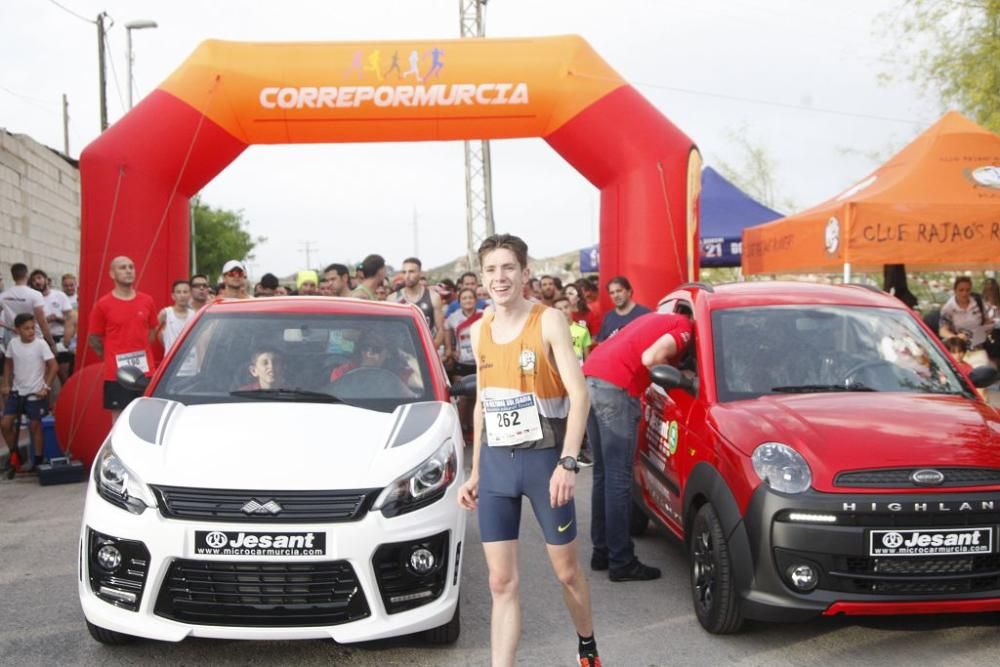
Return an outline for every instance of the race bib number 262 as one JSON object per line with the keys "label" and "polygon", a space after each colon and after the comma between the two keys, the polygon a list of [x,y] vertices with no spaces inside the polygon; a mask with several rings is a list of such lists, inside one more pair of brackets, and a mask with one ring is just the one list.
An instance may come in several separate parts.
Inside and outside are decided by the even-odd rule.
{"label": "race bib number 262", "polygon": [[484,398],[482,403],[486,425],[488,446],[510,446],[542,439],[542,432],[536,396],[532,392],[507,398],[491,399]]}

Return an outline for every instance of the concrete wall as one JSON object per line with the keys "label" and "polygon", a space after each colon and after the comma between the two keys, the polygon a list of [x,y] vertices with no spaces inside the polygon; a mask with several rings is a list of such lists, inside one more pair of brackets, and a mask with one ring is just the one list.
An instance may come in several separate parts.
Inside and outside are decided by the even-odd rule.
{"label": "concrete wall", "polygon": [[80,242],[80,182],[77,162],[23,135],[12,134],[0,127],[0,274],[8,288],[12,283],[9,270],[12,263],[23,262],[31,269],[39,268],[45,270],[58,288],[60,275],[67,273],[78,275]]}

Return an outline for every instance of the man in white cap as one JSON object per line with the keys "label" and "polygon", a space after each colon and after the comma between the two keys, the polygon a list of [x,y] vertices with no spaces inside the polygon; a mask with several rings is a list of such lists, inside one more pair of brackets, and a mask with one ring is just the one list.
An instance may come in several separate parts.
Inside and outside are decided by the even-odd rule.
{"label": "man in white cap", "polygon": [[223,276],[223,289],[219,296],[223,298],[228,298],[243,299],[252,298],[245,289],[246,270],[243,264],[238,260],[230,260],[225,263],[222,270]]}

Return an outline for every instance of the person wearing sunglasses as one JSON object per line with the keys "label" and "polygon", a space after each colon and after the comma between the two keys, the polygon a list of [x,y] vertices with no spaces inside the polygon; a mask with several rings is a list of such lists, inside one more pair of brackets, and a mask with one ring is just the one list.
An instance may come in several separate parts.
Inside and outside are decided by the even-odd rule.
{"label": "person wearing sunglasses", "polygon": [[330,383],[335,382],[351,371],[361,368],[382,368],[397,374],[402,381],[409,385],[414,378],[414,371],[403,360],[395,347],[389,346],[383,336],[377,332],[369,335],[355,345],[355,355],[353,359],[333,369],[330,376]]}
{"label": "person wearing sunglasses", "polygon": [[211,297],[211,293],[209,289],[209,282],[207,276],[203,274],[196,274],[191,276],[190,280],[191,294],[191,300],[190,305],[196,312],[207,304]]}
{"label": "person wearing sunglasses", "polygon": [[246,274],[246,270],[243,264],[237,260],[228,260],[223,267],[223,289],[219,296],[223,298],[245,299],[252,298],[246,291],[245,286]]}

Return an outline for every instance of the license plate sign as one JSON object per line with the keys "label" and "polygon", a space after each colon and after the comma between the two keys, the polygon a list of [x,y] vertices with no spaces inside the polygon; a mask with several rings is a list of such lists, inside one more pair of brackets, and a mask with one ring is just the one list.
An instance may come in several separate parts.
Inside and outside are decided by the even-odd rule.
{"label": "license plate sign", "polygon": [[326,555],[326,534],[322,532],[256,532],[215,530],[217,531],[195,531],[195,555],[237,556],[317,556]]}
{"label": "license plate sign", "polygon": [[869,532],[869,555],[882,557],[891,556],[926,556],[993,553],[993,529],[989,527],[974,528],[873,530]]}

